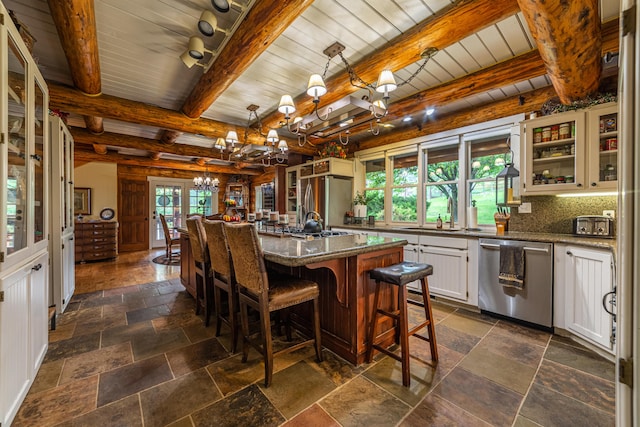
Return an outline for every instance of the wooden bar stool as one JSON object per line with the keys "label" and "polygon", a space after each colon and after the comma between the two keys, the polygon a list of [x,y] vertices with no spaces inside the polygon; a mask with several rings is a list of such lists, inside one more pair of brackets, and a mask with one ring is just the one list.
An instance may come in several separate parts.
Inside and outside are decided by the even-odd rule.
{"label": "wooden bar stool", "polygon": [[[367,362],[371,362],[374,348],[401,362],[402,368],[403,385],[407,387],[410,385],[409,337],[413,335],[429,343],[433,362],[437,362],[438,358],[435,329],[430,301],[427,277],[433,273],[433,266],[426,264],[407,262],[404,262],[390,266],[377,268],[370,271],[370,278],[376,281],[373,308],[373,314],[370,324],[366,358]],[[378,315],[390,317],[396,322],[394,335],[397,343],[399,333],[401,352],[400,356],[375,343],[375,329]],[[425,321],[409,330],[407,304],[421,305],[417,302],[408,299],[407,284],[416,280],[421,280],[423,302],[425,313]],[[382,282],[392,285],[398,286],[398,309],[391,312],[378,308],[381,286]],[[428,336],[420,335],[416,332],[426,326],[427,328]]]}
{"label": "wooden bar stool", "polygon": [[199,315],[201,306],[204,309],[205,326],[209,326],[210,313],[213,306],[213,283],[210,272],[210,265],[209,254],[207,244],[206,233],[202,224],[201,217],[197,215],[193,215],[186,220],[193,260],[196,279],[196,305],[195,314]]}

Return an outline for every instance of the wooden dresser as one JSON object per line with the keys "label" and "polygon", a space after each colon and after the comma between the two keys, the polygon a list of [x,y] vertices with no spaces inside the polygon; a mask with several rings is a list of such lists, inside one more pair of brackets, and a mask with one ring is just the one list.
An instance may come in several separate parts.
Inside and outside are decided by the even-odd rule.
{"label": "wooden dresser", "polygon": [[114,221],[103,221],[92,220],[83,222],[75,221],[75,263],[82,262],[108,259],[117,257],[117,242],[118,222]]}

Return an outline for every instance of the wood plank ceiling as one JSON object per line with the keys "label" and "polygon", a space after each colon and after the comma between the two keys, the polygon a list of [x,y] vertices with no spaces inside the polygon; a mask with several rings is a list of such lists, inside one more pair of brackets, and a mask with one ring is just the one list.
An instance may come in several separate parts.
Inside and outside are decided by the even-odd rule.
{"label": "wood plank ceiling", "polygon": [[[308,114],[314,105],[305,93],[309,74],[322,73],[328,60],[322,51],[337,40],[345,46],[343,55],[363,79],[374,82],[381,68],[392,68],[398,81],[406,80],[419,69],[421,51],[431,46],[440,50],[414,79],[391,94],[390,112],[380,136],[371,136],[367,126],[353,129],[349,150],[373,147],[442,130],[480,119],[534,110],[558,91],[565,101],[597,88],[602,52],[617,52],[619,2],[603,0],[576,0],[563,10],[561,1],[541,3],[529,0],[291,0],[274,2],[267,0],[236,0],[227,14],[217,13],[219,31],[205,41],[206,48],[217,51],[204,59],[212,64],[208,71],[198,66],[187,68],[178,57],[185,51],[190,36],[197,35],[197,21],[203,9],[212,9],[210,0],[74,0],[67,2],[40,0],[1,0],[27,26],[36,39],[34,54],[50,87],[52,107],[71,113],[69,122],[77,142],[77,157],[86,161],[112,161],[132,165],[137,157],[143,166],[195,170],[206,161],[220,173],[237,173],[238,169],[223,161],[213,148],[215,139],[234,129],[242,140],[249,116],[247,105],[258,105],[264,133],[284,120],[276,108],[281,95],[290,93],[296,100],[297,114]],[[321,100],[321,106],[352,93],[357,99],[368,93],[351,86],[339,56],[329,62],[326,81],[329,91]],[[537,46],[559,46],[570,31],[582,38],[580,55],[552,58],[549,48],[539,52]],[[311,156],[317,149],[308,144],[301,148],[289,138],[290,150]],[[262,145],[264,138],[250,128],[248,142]],[[97,38],[93,36],[89,11],[94,13]],[[436,115],[426,118],[424,108],[436,107]],[[586,73],[565,68],[585,64]],[[560,81],[568,73],[574,81]],[[524,94],[525,104],[514,101]]]}

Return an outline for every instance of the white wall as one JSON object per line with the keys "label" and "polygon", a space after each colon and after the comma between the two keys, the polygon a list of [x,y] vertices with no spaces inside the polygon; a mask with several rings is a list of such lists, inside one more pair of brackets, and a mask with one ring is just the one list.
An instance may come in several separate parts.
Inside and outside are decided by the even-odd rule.
{"label": "white wall", "polygon": [[91,188],[91,213],[90,218],[99,218],[100,211],[107,207],[114,209],[116,213],[114,219],[118,219],[117,204],[117,164],[111,163],[92,162],[78,167],[74,169],[74,186],[77,188]]}

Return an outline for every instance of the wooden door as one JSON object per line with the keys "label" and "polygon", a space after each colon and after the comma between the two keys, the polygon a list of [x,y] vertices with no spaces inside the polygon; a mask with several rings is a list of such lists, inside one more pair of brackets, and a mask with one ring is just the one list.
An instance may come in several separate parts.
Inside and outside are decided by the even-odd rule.
{"label": "wooden door", "polygon": [[125,178],[120,178],[118,183],[119,193],[119,219],[120,223],[119,242],[119,252],[125,252],[149,249],[149,230],[148,217],[149,201],[148,182],[145,180],[140,180]]}

